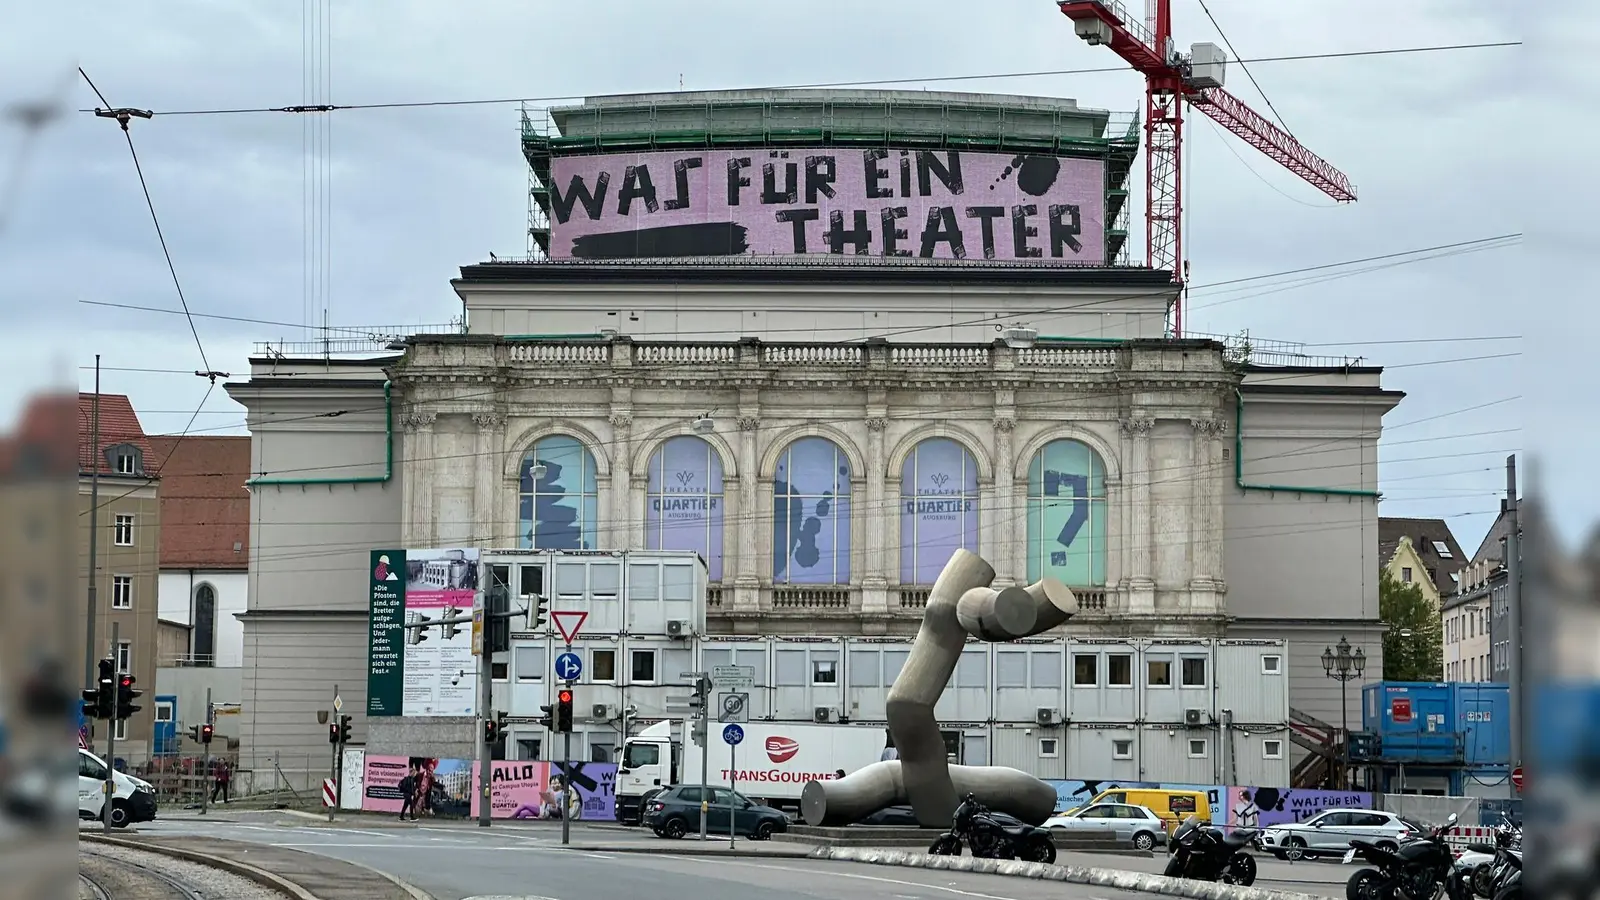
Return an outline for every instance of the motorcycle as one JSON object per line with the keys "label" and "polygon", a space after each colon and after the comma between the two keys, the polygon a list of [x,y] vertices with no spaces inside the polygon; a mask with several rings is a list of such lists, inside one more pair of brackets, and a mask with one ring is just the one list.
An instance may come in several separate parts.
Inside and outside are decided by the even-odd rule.
{"label": "motorcycle", "polygon": [[1473,843],[1456,857],[1456,869],[1461,876],[1466,879],[1473,893],[1484,900],[1493,900],[1496,882],[1502,877],[1506,864],[1503,851],[1521,847],[1521,831],[1506,820],[1496,829],[1494,845]]}
{"label": "motorcycle", "polygon": [[1056,847],[1051,833],[1046,829],[1021,823],[1011,824],[1000,820],[969,793],[955,810],[951,830],[940,835],[929,848],[929,855],[962,855],[964,845],[970,848],[975,858],[1018,859],[1031,862],[1052,863],[1056,860]]}
{"label": "motorcycle", "polygon": [[1183,820],[1172,836],[1169,860],[1163,874],[1169,877],[1194,879],[1243,886],[1253,885],[1257,874],[1256,860],[1246,850],[1258,841],[1258,831],[1251,829],[1242,829],[1228,833],[1191,815]]}
{"label": "motorcycle", "polygon": [[1503,858],[1500,876],[1496,882],[1492,900],[1522,900],[1522,851],[1506,849],[1500,854]]}
{"label": "motorcycle", "polygon": [[1458,872],[1453,855],[1443,836],[1459,819],[1453,812],[1444,825],[1431,829],[1427,834],[1405,841],[1394,851],[1365,840],[1352,840],[1344,859],[1347,864],[1359,858],[1371,865],[1356,872],[1347,882],[1347,900],[1390,900],[1395,897],[1410,900],[1435,900],[1442,885],[1449,900],[1473,900],[1468,880]]}

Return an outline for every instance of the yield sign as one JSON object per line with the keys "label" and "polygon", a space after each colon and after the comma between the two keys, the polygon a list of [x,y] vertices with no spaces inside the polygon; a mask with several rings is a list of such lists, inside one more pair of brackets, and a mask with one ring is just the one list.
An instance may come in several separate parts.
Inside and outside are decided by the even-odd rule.
{"label": "yield sign", "polygon": [[571,644],[579,632],[587,617],[587,612],[581,611],[551,611],[550,618],[563,638],[566,644]]}

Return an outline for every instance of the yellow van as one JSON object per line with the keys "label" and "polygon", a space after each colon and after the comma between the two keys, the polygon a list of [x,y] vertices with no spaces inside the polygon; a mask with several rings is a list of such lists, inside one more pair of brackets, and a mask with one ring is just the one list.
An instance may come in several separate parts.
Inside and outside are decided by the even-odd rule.
{"label": "yellow van", "polygon": [[1195,791],[1150,789],[1126,789],[1118,788],[1100,792],[1087,805],[1098,803],[1124,803],[1146,807],[1162,819],[1169,835],[1176,829],[1177,825],[1190,815],[1198,816],[1204,822],[1211,822],[1211,810],[1207,793]]}

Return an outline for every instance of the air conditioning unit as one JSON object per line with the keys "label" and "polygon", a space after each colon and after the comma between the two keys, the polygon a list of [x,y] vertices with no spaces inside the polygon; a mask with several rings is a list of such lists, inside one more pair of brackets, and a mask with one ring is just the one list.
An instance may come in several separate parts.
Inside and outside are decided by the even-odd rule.
{"label": "air conditioning unit", "polygon": [[666,632],[668,636],[679,638],[686,638],[692,635],[691,623],[686,620],[670,620],[666,622]]}
{"label": "air conditioning unit", "polygon": [[611,709],[608,704],[600,703],[592,705],[591,718],[599,720],[605,720],[611,718]]}
{"label": "air conditioning unit", "polygon": [[1036,709],[1036,720],[1039,725],[1052,725],[1057,723],[1057,715],[1056,710],[1046,707],[1041,707]]}
{"label": "air conditioning unit", "polygon": [[1185,710],[1184,717],[1185,724],[1190,727],[1203,725],[1205,718],[1205,710],[1200,708],[1189,708]]}
{"label": "air conditioning unit", "polygon": [[819,706],[814,708],[814,721],[818,723],[828,723],[832,721],[834,713],[833,708],[825,706]]}

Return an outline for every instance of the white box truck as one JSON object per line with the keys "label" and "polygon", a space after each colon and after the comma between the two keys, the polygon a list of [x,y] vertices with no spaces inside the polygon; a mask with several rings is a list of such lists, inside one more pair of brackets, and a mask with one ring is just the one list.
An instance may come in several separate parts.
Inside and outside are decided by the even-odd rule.
{"label": "white box truck", "polygon": [[881,760],[888,742],[888,731],[882,726],[833,725],[802,723],[752,722],[740,724],[745,738],[732,752],[722,738],[723,724],[709,722],[707,740],[709,755],[692,741],[677,739],[692,733],[693,721],[666,720],[653,724],[627,740],[617,774],[615,793],[616,820],[625,824],[638,824],[643,802],[653,794],[676,784],[700,784],[703,757],[706,769],[705,783],[733,787],[744,795],[783,809],[798,809],[802,790],[808,781],[832,779]]}

